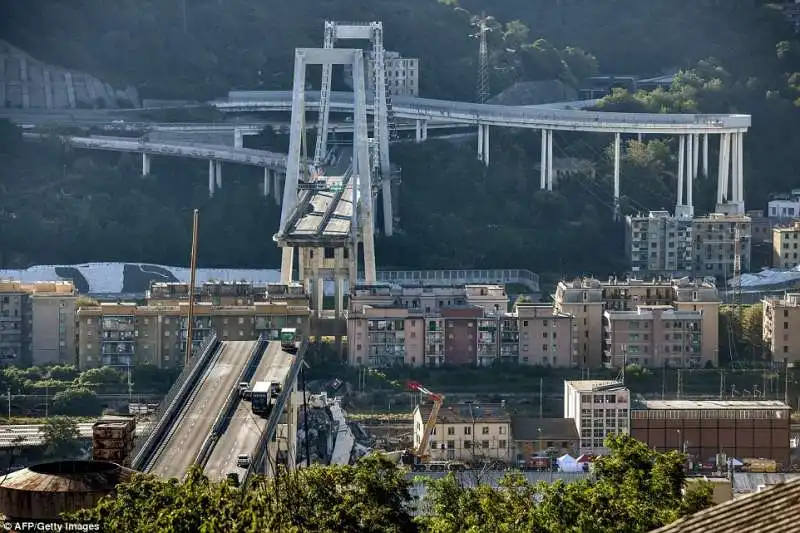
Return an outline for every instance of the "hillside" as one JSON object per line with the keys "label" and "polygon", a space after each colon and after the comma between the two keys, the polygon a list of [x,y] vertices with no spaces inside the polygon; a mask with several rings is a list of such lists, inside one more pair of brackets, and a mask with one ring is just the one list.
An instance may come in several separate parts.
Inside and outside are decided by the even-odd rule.
{"label": "hillside", "polygon": [[[116,87],[135,86],[141,98],[207,99],[223,95],[231,88],[288,89],[294,46],[320,46],[324,20],[384,20],[387,48],[421,59],[421,91],[424,96],[472,100],[475,92],[477,44],[471,37],[470,14],[449,2],[429,0],[277,1],[268,5],[238,0],[192,0],[184,18],[181,1],[121,0],[111,3],[89,0],[74,5],[48,0],[33,0],[4,7],[7,21],[0,36],[44,62],[91,73]],[[605,108],[753,113],[754,126],[745,143],[746,187],[748,205],[759,208],[770,194],[790,187],[800,163],[800,132],[797,106],[800,63],[796,37],[776,9],[746,1],[678,0],[623,1],[551,0],[463,1],[464,8],[475,14],[483,10],[497,18],[490,36],[492,87],[495,93],[517,81],[559,80],[570,87],[595,71],[652,75],[670,67],[693,68],[702,58],[717,57],[687,74],[669,94],[611,98]],[[67,151],[57,144],[32,146],[20,143],[18,132],[0,125],[0,268],[93,261],[130,261],[180,265],[188,262],[191,209],[201,208],[200,264],[207,267],[270,268],[279,263],[272,237],[279,216],[275,204],[258,196],[258,170],[227,165],[224,187],[212,202],[205,192],[206,168],[201,162],[154,159],[152,177],[142,180],[135,156]],[[551,195],[537,190],[538,135],[498,129],[492,133],[492,163],[488,170],[474,160],[474,146],[434,142],[396,147],[392,158],[404,168],[400,197],[404,232],[376,244],[384,267],[522,267],[553,274],[608,273],[622,269],[622,230],[611,222],[610,166],[607,149],[611,137],[565,133],[555,135],[555,157],[591,159],[595,164],[595,177],[577,175],[560,181]],[[674,205],[676,145],[667,138],[628,146],[622,168],[623,210],[627,212]],[[713,196],[707,184],[698,184],[698,205],[709,209]]]}

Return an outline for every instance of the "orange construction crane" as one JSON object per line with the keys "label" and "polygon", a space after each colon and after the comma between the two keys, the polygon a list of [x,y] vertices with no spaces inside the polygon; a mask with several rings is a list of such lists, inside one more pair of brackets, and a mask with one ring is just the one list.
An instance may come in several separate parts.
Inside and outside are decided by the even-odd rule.
{"label": "orange construction crane", "polygon": [[416,449],[412,451],[407,451],[404,455],[404,462],[408,464],[415,456],[419,462],[424,463],[428,461],[430,455],[428,447],[430,436],[435,427],[438,415],[445,397],[443,395],[432,392],[416,382],[411,381],[407,383],[408,387],[412,390],[420,392],[429,397],[433,402],[433,407],[424,427],[422,437]]}

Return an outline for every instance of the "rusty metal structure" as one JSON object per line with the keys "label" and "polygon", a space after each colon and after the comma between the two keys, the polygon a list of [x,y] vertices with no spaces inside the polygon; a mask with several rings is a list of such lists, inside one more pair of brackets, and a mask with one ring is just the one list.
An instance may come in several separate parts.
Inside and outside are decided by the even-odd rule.
{"label": "rusty metal structure", "polygon": [[118,484],[129,480],[134,471],[110,462],[96,461],[60,461],[39,464],[8,474],[0,487],[0,511],[8,521],[21,520],[60,521],[63,513],[94,506],[101,498],[112,493]]}
{"label": "rusty metal structure", "polygon": [[134,444],[136,423],[135,418],[124,416],[105,416],[93,425],[92,438],[93,443],[92,452],[92,459],[98,461],[109,461],[126,466],[130,466],[131,454]]}

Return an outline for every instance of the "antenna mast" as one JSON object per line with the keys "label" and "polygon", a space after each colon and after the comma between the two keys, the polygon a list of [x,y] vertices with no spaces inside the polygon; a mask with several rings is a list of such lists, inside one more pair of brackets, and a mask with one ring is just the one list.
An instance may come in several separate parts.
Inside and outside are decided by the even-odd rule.
{"label": "antenna mast", "polygon": [[486,103],[489,97],[489,72],[488,49],[486,33],[493,30],[486,24],[495,19],[482,13],[480,17],[473,17],[472,25],[477,28],[477,32],[472,36],[479,39],[479,68],[477,88],[478,103]]}

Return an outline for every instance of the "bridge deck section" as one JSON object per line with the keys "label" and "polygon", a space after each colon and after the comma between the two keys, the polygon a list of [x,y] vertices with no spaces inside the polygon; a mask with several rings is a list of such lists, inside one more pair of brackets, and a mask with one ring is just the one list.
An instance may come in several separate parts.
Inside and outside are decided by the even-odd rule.
{"label": "bridge deck section", "polygon": [[257,341],[223,341],[219,349],[220,353],[218,359],[209,367],[196,385],[197,389],[187,404],[161,448],[148,472],[165,478],[176,478],[181,479],[197,457],[216,420],[218,414],[231,390],[237,386],[237,381]]}
{"label": "bridge deck section", "polygon": [[[493,125],[510,127],[539,128],[570,131],[673,134],[704,133],[713,134],[743,132],[750,128],[751,115],[731,114],[673,114],[600,112],[544,107],[540,108],[471,103],[409,97],[395,97],[393,101],[393,114],[399,118],[448,121],[456,123]],[[290,91],[238,91],[230,93],[227,102],[213,102],[212,105],[225,112],[239,112],[290,109],[293,95]],[[353,112],[353,98],[350,93],[334,93],[330,100],[330,110],[336,112]],[[318,94],[306,92],[306,105],[309,110],[319,106]]]}
{"label": "bridge deck section", "polygon": [[[222,480],[230,473],[237,473],[242,480],[246,474],[246,469],[238,468],[237,459],[240,454],[246,454],[253,455],[267,423],[266,419],[253,415],[250,402],[239,401],[236,411],[224,433],[217,442],[205,467],[205,473],[213,480]],[[258,381],[276,381],[285,385],[286,376],[293,356],[281,349],[279,342],[270,342],[261,359],[251,383]]]}

